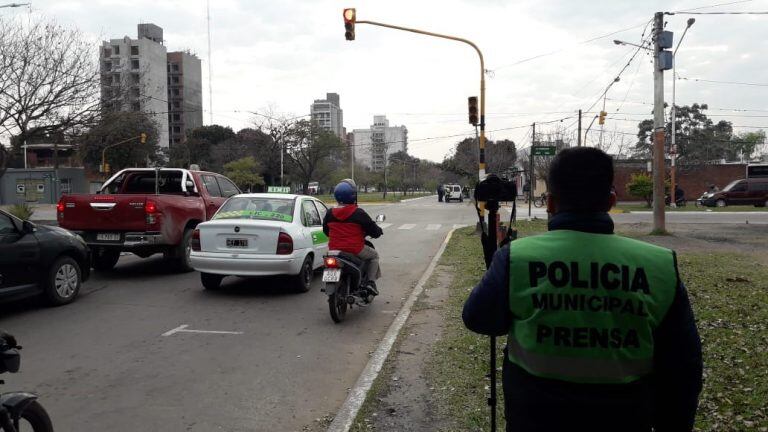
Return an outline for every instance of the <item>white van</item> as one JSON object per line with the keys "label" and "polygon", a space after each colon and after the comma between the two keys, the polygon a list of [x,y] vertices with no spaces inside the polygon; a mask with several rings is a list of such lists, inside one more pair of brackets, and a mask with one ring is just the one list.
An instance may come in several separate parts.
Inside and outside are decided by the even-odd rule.
{"label": "white van", "polygon": [[452,200],[463,202],[463,198],[462,189],[460,185],[454,184],[448,184],[444,185],[445,197],[444,199],[446,203]]}

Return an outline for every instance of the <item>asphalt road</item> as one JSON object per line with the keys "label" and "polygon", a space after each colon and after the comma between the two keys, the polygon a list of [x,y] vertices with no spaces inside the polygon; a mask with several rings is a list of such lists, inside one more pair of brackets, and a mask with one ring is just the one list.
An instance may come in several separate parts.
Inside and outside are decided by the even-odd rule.
{"label": "asphalt road", "polygon": [[[0,327],[17,335],[23,346],[21,374],[3,376],[8,383],[2,390],[24,390],[38,393],[51,415],[57,431],[296,431],[339,408],[401,305],[430,262],[448,231],[456,225],[475,224],[474,210],[465,203],[441,204],[431,197],[402,204],[366,207],[370,214],[386,213],[385,235],[375,243],[382,256],[383,279],[379,283],[381,295],[366,309],[353,309],[342,324],[332,323],[318,276],[310,292],[302,294],[285,293],[282,280],[228,278],[221,292],[206,292],[201,287],[198,273],[174,274],[159,257],[142,259],[132,256],[123,257],[113,273],[94,275],[74,304],[57,308],[43,308],[32,302],[0,305]],[[192,330],[234,333],[199,333]]]}

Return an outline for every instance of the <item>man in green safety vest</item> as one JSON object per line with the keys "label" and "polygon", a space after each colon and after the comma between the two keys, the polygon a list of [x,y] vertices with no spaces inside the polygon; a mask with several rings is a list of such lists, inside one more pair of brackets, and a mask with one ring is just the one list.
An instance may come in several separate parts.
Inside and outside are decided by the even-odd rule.
{"label": "man in green safety vest", "polygon": [[614,172],[612,158],[598,149],[581,147],[563,150],[553,159],[548,179],[548,211],[553,214],[546,234],[518,239],[497,252],[490,268],[464,304],[463,320],[468,329],[485,335],[508,335],[503,368],[503,382],[507,431],[525,432],[530,431],[692,431],[702,380],[701,344],[686,290],[680,279],[674,251],[616,235],[608,212],[617,200],[612,190]]}

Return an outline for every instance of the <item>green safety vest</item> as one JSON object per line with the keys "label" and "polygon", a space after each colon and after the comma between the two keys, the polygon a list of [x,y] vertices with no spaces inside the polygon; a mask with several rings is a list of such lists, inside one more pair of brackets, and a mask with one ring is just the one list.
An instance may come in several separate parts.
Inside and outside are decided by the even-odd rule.
{"label": "green safety vest", "polygon": [[595,234],[566,230],[556,230],[540,235],[520,239],[510,244],[510,308],[513,320],[508,336],[508,356],[510,361],[536,376],[580,383],[627,383],[651,373],[654,349],[653,331],[660,323],[670,307],[677,288],[678,280],[675,255],[671,250],[612,234]]}

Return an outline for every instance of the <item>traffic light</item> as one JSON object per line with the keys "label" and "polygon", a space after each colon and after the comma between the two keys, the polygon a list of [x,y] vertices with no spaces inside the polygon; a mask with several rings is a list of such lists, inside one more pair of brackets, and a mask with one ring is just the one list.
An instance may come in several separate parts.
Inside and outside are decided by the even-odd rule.
{"label": "traffic light", "polygon": [[106,174],[108,174],[110,171],[110,165],[108,163],[104,163],[102,169],[103,170],[102,172]]}
{"label": "traffic light", "polygon": [[142,132],[140,135],[140,143],[142,144],[146,144],[147,138],[147,134]]}
{"label": "traffic light", "polygon": [[468,109],[469,123],[474,126],[478,126],[478,99],[476,96],[468,97]]}
{"label": "traffic light", "polygon": [[604,125],[607,112],[605,111],[600,111],[599,117],[599,121],[598,119],[600,125]]}
{"label": "traffic light", "polygon": [[344,21],[345,25],[345,36],[346,40],[351,41],[355,40],[355,32],[356,10],[353,8],[346,8],[343,12]]}

